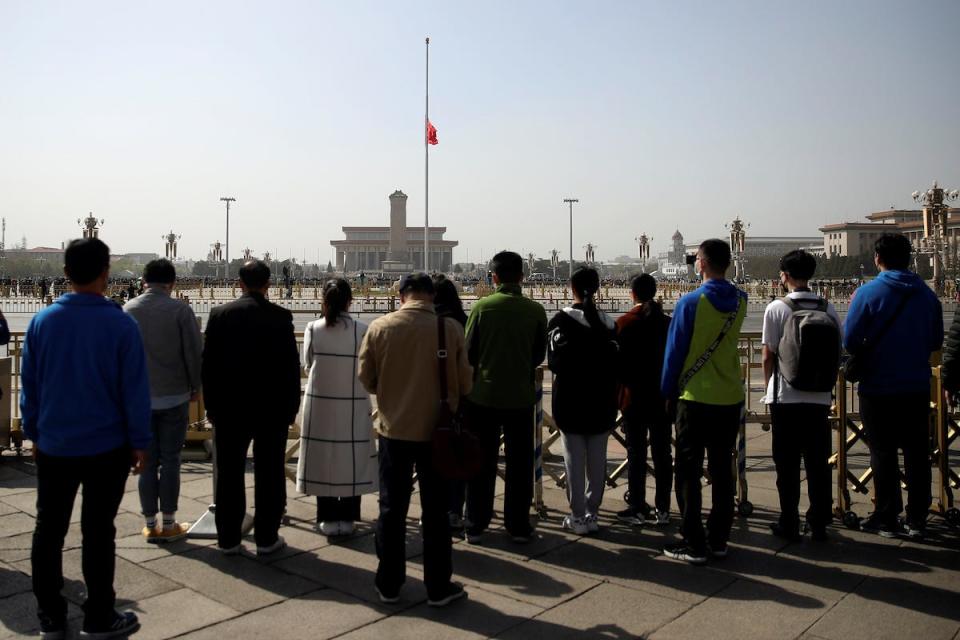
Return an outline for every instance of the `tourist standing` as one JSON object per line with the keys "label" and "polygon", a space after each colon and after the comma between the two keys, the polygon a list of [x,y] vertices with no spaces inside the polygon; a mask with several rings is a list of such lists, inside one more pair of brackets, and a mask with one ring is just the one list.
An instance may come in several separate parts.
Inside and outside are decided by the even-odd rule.
{"label": "tourist standing", "polygon": [[466,327],[468,353],[475,372],[474,388],[468,399],[471,426],[475,428],[483,449],[481,472],[467,484],[465,529],[468,543],[478,544],[492,517],[501,432],[504,438],[505,470],[504,526],[514,542],[526,543],[533,534],[529,516],[533,487],[535,405],[536,401],[535,375],[546,354],[546,314],[542,305],[523,296],[520,283],[523,276],[523,258],[517,253],[504,251],[495,255],[491,261],[493,282],[497,285],[496,292],[479,300],[473,305]]}
{"label": "tourist standing", "polygon": [[809,507],[805,515],[813,540],[826,540],[826,528],[832,520],[831,472],[828,459],[831,453],[831,433],[828,415],[839,366],[841,336],[839,319],[833,305],[811,291],[807,284],[816,271],[816,259],[802,249],[785,254],[780,261],[780,285],[789,292],[784,298],[770,302],[764,313],[762,338],[763,350],[763,369],[766,386],[765,402],[769,405],[772,425],[772,450],[781,511],[778,522],[770,524],[773,534],[790,541],[798,541],[800,537],[799,501],[800,497],[800,463],[802,458],[806,473]]}
{"label": "tourist standing", "polygon": [[308,324],[304,333],[302,360],[309,373],[302,415],[301,438],[296,480],[298,491],[317,497],[317,530],[327,536],[351,535],[360,516],[361,496],[377,491],[377,453],[373,438],[371,400],[358,378],[358,353],[368,326],[347,314],[352,298],[351,287],[345,279],[338,278],[327,282],[323,289],[322,307],[323,317]]}
{"label": "tourist standing", "polygon": [[[197,398],[201,384],[200,379],[202,340],[198,322],[190,306],[171,297],[176,278],[175,268],[167,258],[149,261],[142,274],[147,287],[145,294],[131,299],[122,309],[137,321],[146,351],[151,393],[151,426],[153,438],[144,472],[140,475],[138,485],[144,522],[143,535],[148,542],[168,542],[184,538],[190,525],[176,521],[180,486],[181,454],[188,426],[190,401]],[[158,512],[162,514],[160,523],[157,518]]]}
{"label": "tourist standing", "polygon": [[[673,480],[671,433],[672,422],[665,409],[665,402],[660,390],[660,378],[662,370],[670,319],[654,299],[657,289],[656,280],[648,274],[641,274],[631,279],[631,297],[635,307],[617,319],[617,339],[620,349],[619,357],[620,407],[627,446],[628,474],[627,508],[617,513],[618,520],[639,526],[648,518],[659,527],[668,524]],[[646,488],[648,441],[655,474],[655,507],[652,512],[645,499]]]}
{"label": "tourist standing", "polygon": [[[359,377],[366,390],[377,395],[379,447],[380,512],[376,527],[376,547],[379,560],[375,583],[380,600],[388,604],[398,602],[400,590],[405,580],[405,546],[406,522],[415,471],[420,490],[424,577],[430,606],[443,606],[466,595],[462,586],[452,582],[452,551],[447,519],[448,487],[433,467],[431,439],[441,413],[440,367],[445,366],[449,405],[455,410],[461,397],[471,389],[473,372],[468,362],[462,329],[454,320],[437,317],[434,308],[434,285],[427,273],[416,273],[404,277],[399,284],[400,310],[372,321],[361,345],[359,357]],[[439,339],[441,329],[444,333],[445,349],[441,351]]]}
{"label": "tourist standing", "polygon": [[[856,291],[847,314],[844,329],[844,346],[853,356],[862,360],[863,375],[859,384],[862,418],[871,454],[871,466],[875,475],[876,500],[874,513],[862,524],[862,528],[890,538],[904,531],[911,537],[922,538],[931,501],[931,473],[929,443],[930,354],[941,348],[944,336],[941,303],[924,281],[909,269],[912,247],[905,235],[887,233],[875,241],[875,263],[881,274]],[[907,487],[906,528],[897,519],[903,510],[898,459],[898,449],[903,451]]]}
{"label": "tourist standing", "polygon": [[618,345],[615,341],[615,322],[595,306],[594,297],[600,285],[598,272],[591,268],[579,268],[571,277],[570,284],[574,305],[557,313],[548,324],[548,365],[554,375],[552,400],[553,416],[562,436],[566,477],[566,489],[571,511],[563,520],[562,526],[581,536],[599,529],[598,516],[606,478],[606,450],[609,433],[614,428],[617,415],[617,383],[616,372]]}
{"label": "tourist standing", "polygon": [[219,547],[227,556],[242,553],[241,532],[246,506],[244,475],[248,448],[252,440],[255,481],[255,537],[258,555],[267,555],[283,548],[286,542],[278,534],[286,498],[284,456],[289,426],[295,420],[300,400],[300,360],[290,311],[269,302],[266,297],[270,281],[270,268],[261,260],[250,260],[239,269],[242,296],[236,300],[212,309],[207,323],[202,364],[202,378],[207,417],[215,425],[216,473],[215,517]]}
{"label": "tourist standing", "polygon": [[22,356],[20,405],[24,435],[33,442],[37,471],[37,512],[31,557],[32,576],[42,636],[61,639],[66,633],[67,602],[63,596],[62,549],[79,487],[83,486],[82,531],[82,566],[86,590],[83,632],[99,638],[124,637],[140,628],[134,612],[116,612],[113,584],[115,569],[115,519],[131,467],[135,475],[143,470],[151,438],[150,391],[142,341],[135,321],[104,296],[109,275],[110,254],[107,246],[97,238],[70,241],[64,254],[65,272],[73,288],[35,316],[28,325]]}
{"label": "tourist standing", "polygon": [[[731,259],[730,246],[722,240],[711,239],[702,242],[696,255],[695,268],[704,281],[700,287],[682,297],[676,305],[668,336],[661,388],[673,414],[675,405],[677,496],[682,519],[681,527],[682,543],[665,545],[664,555],[696,564],[705,564],[708,554],[718,558],[725,557],[734,511],[734,480],[732,458],[743,409],[744,391],[737,345],[747,305],[747,296],[725,278]],[[712,485],[712,508],[707,522],[708,540],[702,522],[702,492],[701,481],[705,451]]]}

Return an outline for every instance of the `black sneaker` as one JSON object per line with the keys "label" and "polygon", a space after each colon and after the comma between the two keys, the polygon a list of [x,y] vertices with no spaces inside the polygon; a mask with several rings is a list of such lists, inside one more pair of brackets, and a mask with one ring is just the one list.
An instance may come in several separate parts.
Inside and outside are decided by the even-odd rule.
{"label": "black sneaker", "polygon": [[825,527],[821,527],[811,527],[810,531],[811,533],[811,540],[818,542],[824,542],[829,540],[829,538]]}
{"label": "black sneaker", "polygon": [[640,509],[632,507],[627,507],[629,508],[617,512],[616,516],[619,521],[635,526],[639,526],[644,524],[645,519]]}
{"label": "black sneaker", "polygon": [[55,618],[50,617],[43,614],[39,614],[40,628],[40,637],[46,640],[61,640],[65,638],[66,630],[66,623],[65,619]]}
{"label": "black sneaker", "polygon": [[908,522],[906,526],[906,530],[905,532],[907,537],[913,540],[921,540],[925,535],[926,525],[925,527],[925,522]]}
{"label": "black sneaker", "polygon": [[726,558],[728,554],[728,547],[727,543],[708,543],[708,552],[710,557],[718,559]]}
{"label": "black sneaker", "polygon": [[92,625],[84,622],[83,629],[80,634],[80,638],[85,638],[89,640],[103,640],[126,637],[140,629],[140,624],[135,613],[128,611],[122,613],[114,611],[111,618],[105,623],[101,625],[97,624]]}
{"label": "black sneaker", "polygon": [[464,589],[463,585],[455,582],[451,582],[444,592],[435,597],[429,597],[427,602],[428,606],[437,607],[443,607],[461,598],[466,597],[467,593]]}
{"label": "black sneaker", "polygon": [[792,543],[800,542],[802,538],[798,528],[787,528],[783,526],[778,522],[768,524],[772,533],[777,537]]}
{"label": "black sneaker", "polygon": [[696,551],[691,547],[684,543],[678,543],[663,546],[663,553],[668,557],[675,559],[684,561],[694,565],[704,565],[707,561],[706,553],[701,551]]}
{"label": "black sneaker", "polygon": [[879,518],[872,516],[861,522],[860,526],[860,530],[864,532],[877,534],[882,537],[887,538],[897,538],[901,532],[902,528],[898,520],[894,525],[882,523]]}

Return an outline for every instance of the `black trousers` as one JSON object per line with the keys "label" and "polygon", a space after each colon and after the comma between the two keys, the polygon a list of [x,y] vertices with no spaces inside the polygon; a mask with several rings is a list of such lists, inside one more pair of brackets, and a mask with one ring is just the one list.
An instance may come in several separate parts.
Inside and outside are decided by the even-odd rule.
{"label": "black trousers", "polygon": [[712,405],[682,400],[678,402],[676,420],[676,492],[682,520],[681,532],[688,545],[698,552],[704,552],[707,540],[702,521],[702,492],[701,481],[705,451],[712,490],[712,507],[707,522],[710,545],[721,548],[728,540],[734,512],[735,479],[732,466],[737,434],[739,430],[742,405]]}
{"label": "black trousers", "polygon": [[254,534],[257,546],[268,546],[276,543],[286,500],[286,479],[284,473],[284,458],[288,428],[286,424],[237,422],[216,423],[215,432],[217,478],[215,492],[215,518],[218,535],[218,543],[221,548],[229,548],[240,544],[242,535],[241,529],[246,508],[246,498],[244,477],[248,450],[252,439],[255,486]]}
{"label": "black trousers", "polygon": [[877,396],[861,394],[861,414],[871,455],[871,466],[873,470],[876,494],[875,513],[882,524],[894,525],[903,508],[899,469],[898,450],[902,450],[907,487],[907,518],[910,523],[921,525],[925,522],[932,502],[930,450],[930,392]]}
{"label": "black trousers", "polygon": [[480,438],[483,456],[481,469],[477,476],[467,483],[466,498],[466,517],[470,524],[470,531],[480,533],[488,527],[492,519],[501,432],[504,438],[506,478],[505,486],[504,524],[507,532],[513,535],[529,535],[531,531],[529,514],[533,491],[534,445],[535,406],[521,409],[496,409],[471,403],[468,408],[471,427]]}
{"label": "black trousers", "polygon": [[668,513],[670,506],[670,496],[673,485],[673,476],[671,444],[671,421],[663,410],[646,411],[639,408],[629,407],[623,414],[624,421],[623,428],[626,438],[628,463],[628,504],[634,508],[643,508],[646,503],[646,489],[648,445],[653,463],[656,487],[654,504],[657,510]]}
{"label": "black trousers", "polygon": [[33,590],[38,603],[38,615],[61,621],[66,619],[67,603],[61,593],[64,584],[62,568],[62,549],[79,486],[83,487],[81,522],[82,540],[82,568],[87,594],[83,607],[86,619],[95,625],[110,620],[116,600],[113,585],[115,569],[115,533],[114,521],[123,496],[131,462],[130,448],[124,447],[93,456],[69,457],[50,456],[37,451],[37,514],[31,556]]}
{"label": "black trousers", "polygon": [[317,504],[317,522],[350,522],[360,520],[361,496],[343,497],[337,497],[317,496],[316,500]]}
{"label": "black trousers", "polygon": [[806,472],[808,497],[810,505],[806,513],[806,520],[813,530],[825,528],[832,521],[832,487],[829,460],[832,451],[830,426],[828,419],[829,406],[804,403],[776,404],[770,405],[772,424],[772,453],[777,475],[776,481],[781,511],[779,523],[786,531],[797,531],[799,527],[800,463],[802,458]]}
{"label": "black trousers", "polygon": [[379,563],[376,575],[376,585],[380,592],[389,597],[397,594],[406,577],[405,567],[406,559],[405,546],[406,522],[413,485],[413,473],[415,468],[420,491],[421,514],[424,558],[424,581],[430,598],[442,597],[449,585],[452,572],[452,548],[447,515],[447,485],[434,471],[432,463],[432,444],[428,442],[414,442],[381,437],[379,439],[379,476],[380,480],[379,503],[380,511],[375,532],[376,547]]}

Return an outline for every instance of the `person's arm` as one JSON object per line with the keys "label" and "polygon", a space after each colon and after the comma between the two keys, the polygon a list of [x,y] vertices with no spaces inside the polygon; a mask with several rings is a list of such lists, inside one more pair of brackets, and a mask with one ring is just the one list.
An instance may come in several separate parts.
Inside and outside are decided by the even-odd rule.
{"label": "person's arm", "polygon": [[10,333],[8,324],[6,319],[2,312],[0,312],[0,345],[5,345],[9,343],[10,337]]}
{"label": "person's arm", "polygon": [[201,390],[201,368],[203,344],[202,337],[197,319],[190,307],[184,304],[179,313],[179,325],[182,349],[182,356],[186,369],[192,398]]}
{"label": "person's arm", "polygon": [[866,300],[867,296],[859,295],[855,292],[851,300],[850,304],[843,328],[843,345],[846,350],[851,353],[855,352],[862,344],[866,336],[866,331],[870,318],[870,312]]}
{"label": "person's arm", "polygon": [[220,370],[222,354],[220,352],[220,325],[219,314],[212,312],[208,318],[203,345],[201,364],[201,378],[206,412],[210,420],[215,422],[221,405]]}
{"label": "person's arm", "polygon": [[362,340],[358,355],[358,379],[369,394],[376,394],[378,381],[377,362],[375,345],[377,330],[375,322],[369,326]]}
{"label": "person's arm", "polygon": [[137,474],[141,471],[146,460],[146,451],[149,447],[153,437],[151,423],[151,408],[150,391],[145,352],[139,328],[132,318],[125,316],[126,326],[124,333],[121,337],[119,358],[120,368],[119,374],[120,394],[129,443],[132,449],[132,459],[133,473]]}
{"label": "person's arm", "polygon": [[469,362],[475,370],[479,367],[480,347],[480,316],[481,312],[479,303],[474,305],[468,318],[465,329],[466,341]]}
{"label": "person's arm", "polygon": [[547,348],[547,322],[545,309],[538,303],[539,310],[539,314],[536,331],[532,347],[532,364],[534,369],[540,366],[546,356]]}
{"label": "person's arm", "polygon": [[933,303],[933,308],[931,314],[931,342],[929,347],[931,352],[938,351],[943,348],[944,336],[944,330],[942,304],[939,299],[931,295],[930,297]]}
{"label": "person's arm", "polygon": [[948,390],[954,392],[960,390],[960,356],[960,307],[955,312],[946,340],[943,351],[942,374],[944,387]]}
{"label": "person's arm", "polygon": [[39,388],[36,373],[36,356],[34,323],[32,319],[25,336],[21,354],[21,373],[20,407],[22,428],[25,437],[34,443],[34,451],[38,437],[37,422],[39,411]]}
{"label": "person's arm", "polygon": [[448,328],[448,337],[447,342],[453,345],[454,349],[456,367],[458,390],[461,398],[469,394],[473,386],[473,369],[469,362],[465,343],[465,339],[460,326],[457,322],[448,320],[448,324],[454,325],[452,331]]}
{"label": "person's arm", "polygon": [[784,314],[779,313],[782,302],[774,301],[767,306],[764,312],[761,341],[762,345],[762,368],[766,387],[773,374],[776,362],[779,343],[781,337],[784,318]]}
{"label": "person's arm", "polygon": [[562,374],[568,363],[568,354],[571,347],[568,336],[564,333],[560,325],[560,317],[564,312],[560,311],[553,317],[548,325],[547,336],[547,363],[549,370],[555,374]]}
{"label": "person's arm", "polygon": [[287,395],[285,406],[286,410],[287,424],[293,424],[299,410],[301,398],[301,378],[300,355],[297,345],[292,313],[284,309],[282,325],[283,335],[281,348],[282,360],[282,370],[284,377],[284,390]]}
{"label": "person's arm", "polygon": [[313,322],[309,322],[305,328],[301,356],[301,365],[304,370],[309,372],[309,370],[312,365],[312,344]]}
{"label": "person's arm", "polygon": [[688,354],[690,342],[692,338],[698,298],[688,295],[679,300],[675,309],[669,328],[661,378],[661,393],[668,402],[677,399],[679,378],[682,372],[683,366]]}

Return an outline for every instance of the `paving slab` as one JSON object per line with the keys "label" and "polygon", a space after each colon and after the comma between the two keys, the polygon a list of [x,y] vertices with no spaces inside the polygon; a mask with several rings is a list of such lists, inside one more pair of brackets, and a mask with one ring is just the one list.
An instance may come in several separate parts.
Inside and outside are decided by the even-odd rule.
{"label": "paving slab", "polygon": [[0,599],[8,597],[15,594],[32,591],[32,582],[30,576],[16,568],[10,565],[0,562]]}
{"label": "paving slab", "polygon": [[[27,592],[0,599],[0,639],[13,638],[22,638],[28,636],[36,636],[39,630],[39,624],[36,614],[36,601],[32,593]],[[67,618],[74,633],[79,626],[83,614],[80,608],[68,601]]]}
{"label": "paving slab", "polygon": [[0,464],[0,497],[3,497],[37,490],[36,489],[36,476],[14,468],[8,464],[5,457]]}
{"label": "paving slab", "polygon": [[691,605],[612,584],[601,584],[580,594],[576,598],[552,608],[497,637],[512,640],[527,640],[531,638],[548,638],[555,640],[566,638],[577,640],[584,638],[632,638],[643,637],[684,613]]}
{"label": "paving slab", "polygon": [[212,546],[193,551],[143,563],[143,567],[241,612],[251,611],[316,589],[319,585],[315,582],[284,572],[242,556],[225,556]]}
{"label": "paving slab", "polygon": [[382,606],[376,606],[362,600],[332,589],[320,589],[297,597],[194,632],[184,636],[185,640],[220,640],[224,638],[274,638],[280,636],[288,640],[322,640],[335,637],[369,624],[385,617],[393,611]]}
{"label": "paving slab", "polygon": [[141,563],[202,548],[217,544],[215,540],[201,539],[182,539],[174,542],[158,544],[147,543],[140,532],[116,540],[116,555],[135,563]]}
{"label": "paving slab", "polygon": [[0,537],[8,537],[33,531],[36,522],[35,518],[25,513],[19,512],[6,515],[0,516]]}
{"label": "paving slab", "polygon": [[715,640],[742,640],[745,636],[755,638],[794,638],[800,635],[828,610],[829,604],[812,597],[794,593],[772,584],[763,584],[747,580],[738,580],[691,609],[649,636],[651,640],[667,640],[673,638]]}
{"label": "paving slab", "polygon": [[[12,506],[4,499],[0,499],[0,516],[23,512],[24,510],[18,507]],[[22,494],[14,494],[10,496],[6,496],[6,498],[14,498],[18,496],[25,496],[27,500],[35,504],[35,496],[30,493],[26,493]]]}
{"label": "paving slab", "polygon": [[[175,637],[239,615],[237,611],[190,589],[182,588],[139,601],[135,609],[141,623],[141,629],[134,637],[138,640],[159,640]],[[245,634],[234,637],[252,637]]]}

